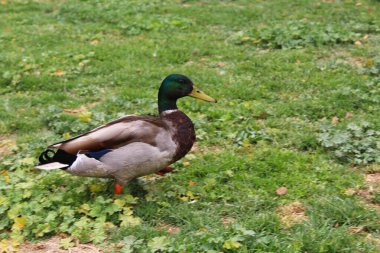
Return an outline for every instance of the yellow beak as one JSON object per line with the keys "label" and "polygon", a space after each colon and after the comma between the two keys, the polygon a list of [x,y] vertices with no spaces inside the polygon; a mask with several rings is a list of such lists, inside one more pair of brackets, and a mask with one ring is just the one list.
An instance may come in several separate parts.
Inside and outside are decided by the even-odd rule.
{"label": "yellow beak", "polygon": [[201,100],[202,100],[215,103],[217,102],[216,99],[213,98],[207,95],[203,92],[194,86],[193,85],[193,89],[190,94],[187,95],[189,96],[200,99]]}

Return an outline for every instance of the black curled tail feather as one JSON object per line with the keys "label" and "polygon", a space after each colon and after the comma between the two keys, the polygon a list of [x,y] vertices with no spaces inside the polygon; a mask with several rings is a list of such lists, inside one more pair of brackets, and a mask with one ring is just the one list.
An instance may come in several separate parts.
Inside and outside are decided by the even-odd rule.
{"label": "black curled tail feather", "polygon": [[77,156],[75,155],[70,154],[65,151],[61,149],[59,149],[56,151],[55,151],[51,149],[46,149],[48,150],[43,151],[39,157],[39,160],[40,164],[38,165],[41,165],[49,163],[57,162],[65,164],[67,164],[69,168],[74,162],[77,158]]}
{"label": "black curled tail feather", "polygon": [[[55,151],[51,149],[48,149],[44,151],[40,154],[39,159],[39,165],[41,165],[49,163],[54,162],[53,159],[54,156],[56,152]],[[48,155],[51,154],[53,155]]]}

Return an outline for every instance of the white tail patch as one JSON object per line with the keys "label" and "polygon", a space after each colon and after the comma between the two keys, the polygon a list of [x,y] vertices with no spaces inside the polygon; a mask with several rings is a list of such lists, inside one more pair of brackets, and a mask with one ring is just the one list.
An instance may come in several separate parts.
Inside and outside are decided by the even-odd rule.
{"label": "white tail patch", "polygon": [[36,166],[35,168],[42,170],[52,170],[64,168],[70,166],[67,164],[65,164],[57,162],[52,162],[54,163],[50,163]]}

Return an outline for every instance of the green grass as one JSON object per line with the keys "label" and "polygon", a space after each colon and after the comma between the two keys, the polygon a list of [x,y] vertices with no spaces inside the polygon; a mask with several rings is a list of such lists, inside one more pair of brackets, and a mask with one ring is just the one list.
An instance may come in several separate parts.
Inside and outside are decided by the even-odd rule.
{"label": "green grass", "polygon": [[[347,189],[366,188],[362,172],[370,162],[379,165],[380,89],[380,4],[376,0],[350,1],[104,1],[44,1],[16,0],[0,2],[0,141],[16,139],[17,145],[10,151],[0,145],[0,246],[12,240],[17,244],[25,240],[41,240],[62,233],[85,242],[91,242],[112,252],[150,252],[158,250],[172,252],[377,252],[375,243],[367,237],[380,237],[379,215],[358,196],[347,193]],[[161,80],[170,73],[181,73],[190,77],[198,87],[220,102],[212,105],[185,97],[178,106],[191,117],[196,127],[198,145],[191,154],[175,164],[176,172],[156,180],[141,179],[129,185],[121,197],[112,196],[113,181],[75,177],[60,171],[45,172],[33,169],[39,153],[49,144],[80,133],[125,114],[157,114],[156,96]],[[303,205],[306,219],[293,224],[284,225],[279,208],[296,201]],[[361,124],[368,121],[365,130],[352,130],[349,126]],[[275,194],[280,186],[289,190],[284,196]],[[349,231],[355,227],[364,227],[365,232],[356,234]],[[72,114],[66,110],[86,107],[83,112]],[[175,227],[180,233],[168,234],[167,226]],[[233,220],[230,225],[223,224],[223,219]],[[337,117],[341,120],[333,125],[332,117]],[[373,202],[378,202],[376,193]]]}

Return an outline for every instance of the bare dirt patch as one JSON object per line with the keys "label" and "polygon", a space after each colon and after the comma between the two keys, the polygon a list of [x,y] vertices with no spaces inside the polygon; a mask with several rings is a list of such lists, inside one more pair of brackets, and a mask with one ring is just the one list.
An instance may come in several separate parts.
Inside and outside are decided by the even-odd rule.
{"label": "bare dirt patch", "polygon": [[380,204],[375,200],[376,196],[380,191],[380,172],[378,167],[371,166],[369,169],[370,172],[366,174],[363,174],[365,181],[365,182],[364,186],[359,189],[348,188],[345,192],[346,195],[351,196],[355,195],[360,197],[363,204],[364,205],[375,210],[380,211]]}
{"label": "bare dirt patch", "polygon": [[298,201],[295,201],[291,203],[278,208],[276,213],[280,216],[281,222],[286,228],[288,228],[297,223],[299,223],[307,220],[307,216],[305,214],[305,209],[303,205],[303,204]]}
{"label": "bare dirt patch", "polygon": [[376,237],[375,236],[371,234],[367,234],[365,238],[365,240],[369,241],[376,245],[379,250],[380,250],[380,238]]}
{"label": "bare dirt patch", "polygon": [[178,227],[172,224],[163,223],[159,223],[157,227],[158,230],[165,231],[171,235],[180,233],[181,229]]}
{"label": "bare dirt patch", "polygon": [[55,236],[51,238],[37,243],[33,243],[27,242],[20,246],[19,251],[17,252],[24,253],[68,253],[66,252],[75,253],[100,253],[104,252],[103,250],[93,245],[89,244],[80,244],[78,241],[74,247],[71,247],[66,250],[60,248],[60,240],[64,238],[59,236]]}
{"label": "bare dirt patch", "polygon": [[380,172],[372,172],[363,175],[365,180],[365,183],[363,187],[359,189],[355,189],[351,188],[346,189],[345,194],[350,196],[355,195],[362,197],[367,200],[371,200],[372,199],[372,195],[380,191]]}
{"label": "bare dirt patch", "polygon": [[16,146],[16,141],[14,137],[0,137],[0,156],[5,156],[11,154],[12,149]]}
{"label": "bare dirt patch", "polygon": [[366,182],[369,183],[380,183],[380,172],[376,172],[378,173],[366,174],[365,179]]}
{"label": "bare dirt patch", "polygon": [[[380,188],[380,173],[378,165],[372,165],[367,168],[367,174],[364,174],[365,184],[361,189],[347,189],[346,192],[347,195],[356,195],[361,197],[361,203],[367,207],[375,210],[379,212],[380,210],[380,203],[374,202],[374,198],[375,194],[379,192]],[[350,233],[355,234],[365,234],[365,240],[369,241],[375,245],[380,249],[380,241],[379,234],[372,234],[366,231],[365,227],[351,227],[346,230]]]}

